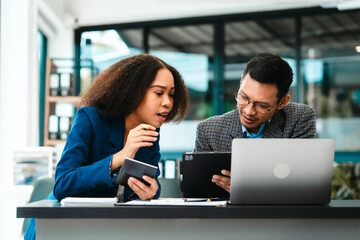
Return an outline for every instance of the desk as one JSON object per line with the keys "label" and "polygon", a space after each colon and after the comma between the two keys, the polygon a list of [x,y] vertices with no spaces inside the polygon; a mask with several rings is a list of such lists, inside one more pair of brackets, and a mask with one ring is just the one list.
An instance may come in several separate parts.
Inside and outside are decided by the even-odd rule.
{"label": "desk", "polygon": [[214,207],[187,207],[143,206],[123,206],[119,207],[110,205],[82,206],[61,206],[59,202],[54,200],[44,200],[32,203],[17,208],[17,218],[37,218],[37,239],[59,239],[63,240],[78,239],[136,239],[182,239],[214,239],[218,240],[225,239],[329,239],[358,239],[360,235],[360,201],[356,200],[333,201],[327,206],[240,206]]}

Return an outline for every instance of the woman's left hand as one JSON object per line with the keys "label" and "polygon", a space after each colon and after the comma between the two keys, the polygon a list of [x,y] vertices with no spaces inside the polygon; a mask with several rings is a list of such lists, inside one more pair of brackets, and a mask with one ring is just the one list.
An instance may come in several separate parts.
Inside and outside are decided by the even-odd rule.
{"label": "woman's left hand", "polygon": [[151,199],[155,196],[158,189],[158,185],[156,180],[155,179],[145,175],[142,178],[150,184],[150,186],[145,185],[144,183],[133,177],[130,177],[128,180],[128,184],[131,189],[138,195],[141,200],[146,200]]}

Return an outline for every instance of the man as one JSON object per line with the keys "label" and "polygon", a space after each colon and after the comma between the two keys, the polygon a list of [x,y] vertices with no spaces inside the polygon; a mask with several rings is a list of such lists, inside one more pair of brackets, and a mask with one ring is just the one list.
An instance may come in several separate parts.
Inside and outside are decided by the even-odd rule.
{"label": "man", "polygon": [[[293,73],[291,68],[288,63],[276,55],[265,53],[258,54],[252,59],[248,63],[241,78],[239,90],[235,93],[235,98],[237,102],[237,108],[220,116],[211,117],[199,123],[197,129],[195,147],[194,151],[231,151],[231,146],[233,138],[314,138],[316,133],[315,116],[315,110],[307,105],[289,102],[290,98],[288,92],[293,79]],[[222,170],[224,176],[218,175],[213,176],[212,181],[230,193],[230,171]]]}

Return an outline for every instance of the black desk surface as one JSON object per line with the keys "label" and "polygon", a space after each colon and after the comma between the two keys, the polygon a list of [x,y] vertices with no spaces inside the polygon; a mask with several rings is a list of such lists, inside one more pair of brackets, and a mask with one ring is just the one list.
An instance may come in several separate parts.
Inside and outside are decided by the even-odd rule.
{"label": "black desk surface", "polygon": [[62,206],[57,200],[44,200],[17,207],[17,218],[276,218],[327,218],[360,219],[360,200],[332,200],[329,205],[260,205],[244,205],[238,206],[216,207],[164,206],[114,206],[110,204],[106,205],[78,206]]}

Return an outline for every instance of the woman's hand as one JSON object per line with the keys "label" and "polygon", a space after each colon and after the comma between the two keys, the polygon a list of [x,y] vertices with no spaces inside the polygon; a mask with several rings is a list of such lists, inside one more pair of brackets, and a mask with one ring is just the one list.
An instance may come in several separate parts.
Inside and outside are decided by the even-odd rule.
{"label": "woman's hand", "polygon": [[149,147],[153,145],[153,142],[157,141],[159,134],[154,126],[146,124],[141,124],[135,128],[130,130],[128,135],[126,138],[126,142],[124,148],[113,156],[113,159],[111,165],[111,171],[113,171],[122,165],[125,157],[134,158],[135,155],[139,148],[144,147]]}
{"label": "woman's hand", "polygon": [[149,147],[153,145],[153,142],[157,141],[157,138],[159,134],[160,133],[156,132],[156,128],[150,125],[146,124],[141,124],[135,128],[130,130],[126,140],[126,143],[122,151],[126,152],[127,153],[127,157],[134,158],[135,155],[139,148],[144,147]]}
{"label": "woman's hand", "polygon": [[158,185],[156,180],[155,179],[145,175],[142,178],[150,184],[150,186],[145,185],[144,183],[137,179],[133,177],[130,177],[128,180],[128,184],[131,189],[138,195],[141,200],[146,200],[151,199],[155,196],[158,189]]}
{"label": "woman's hand", "polygon": [[230,193],[230,182],[231,172],[227,170],[222,170],[221,173],[226,176],[217,175],[213,175],[212,180],[212,182],[217,184],[219,186],[225,190]]}

